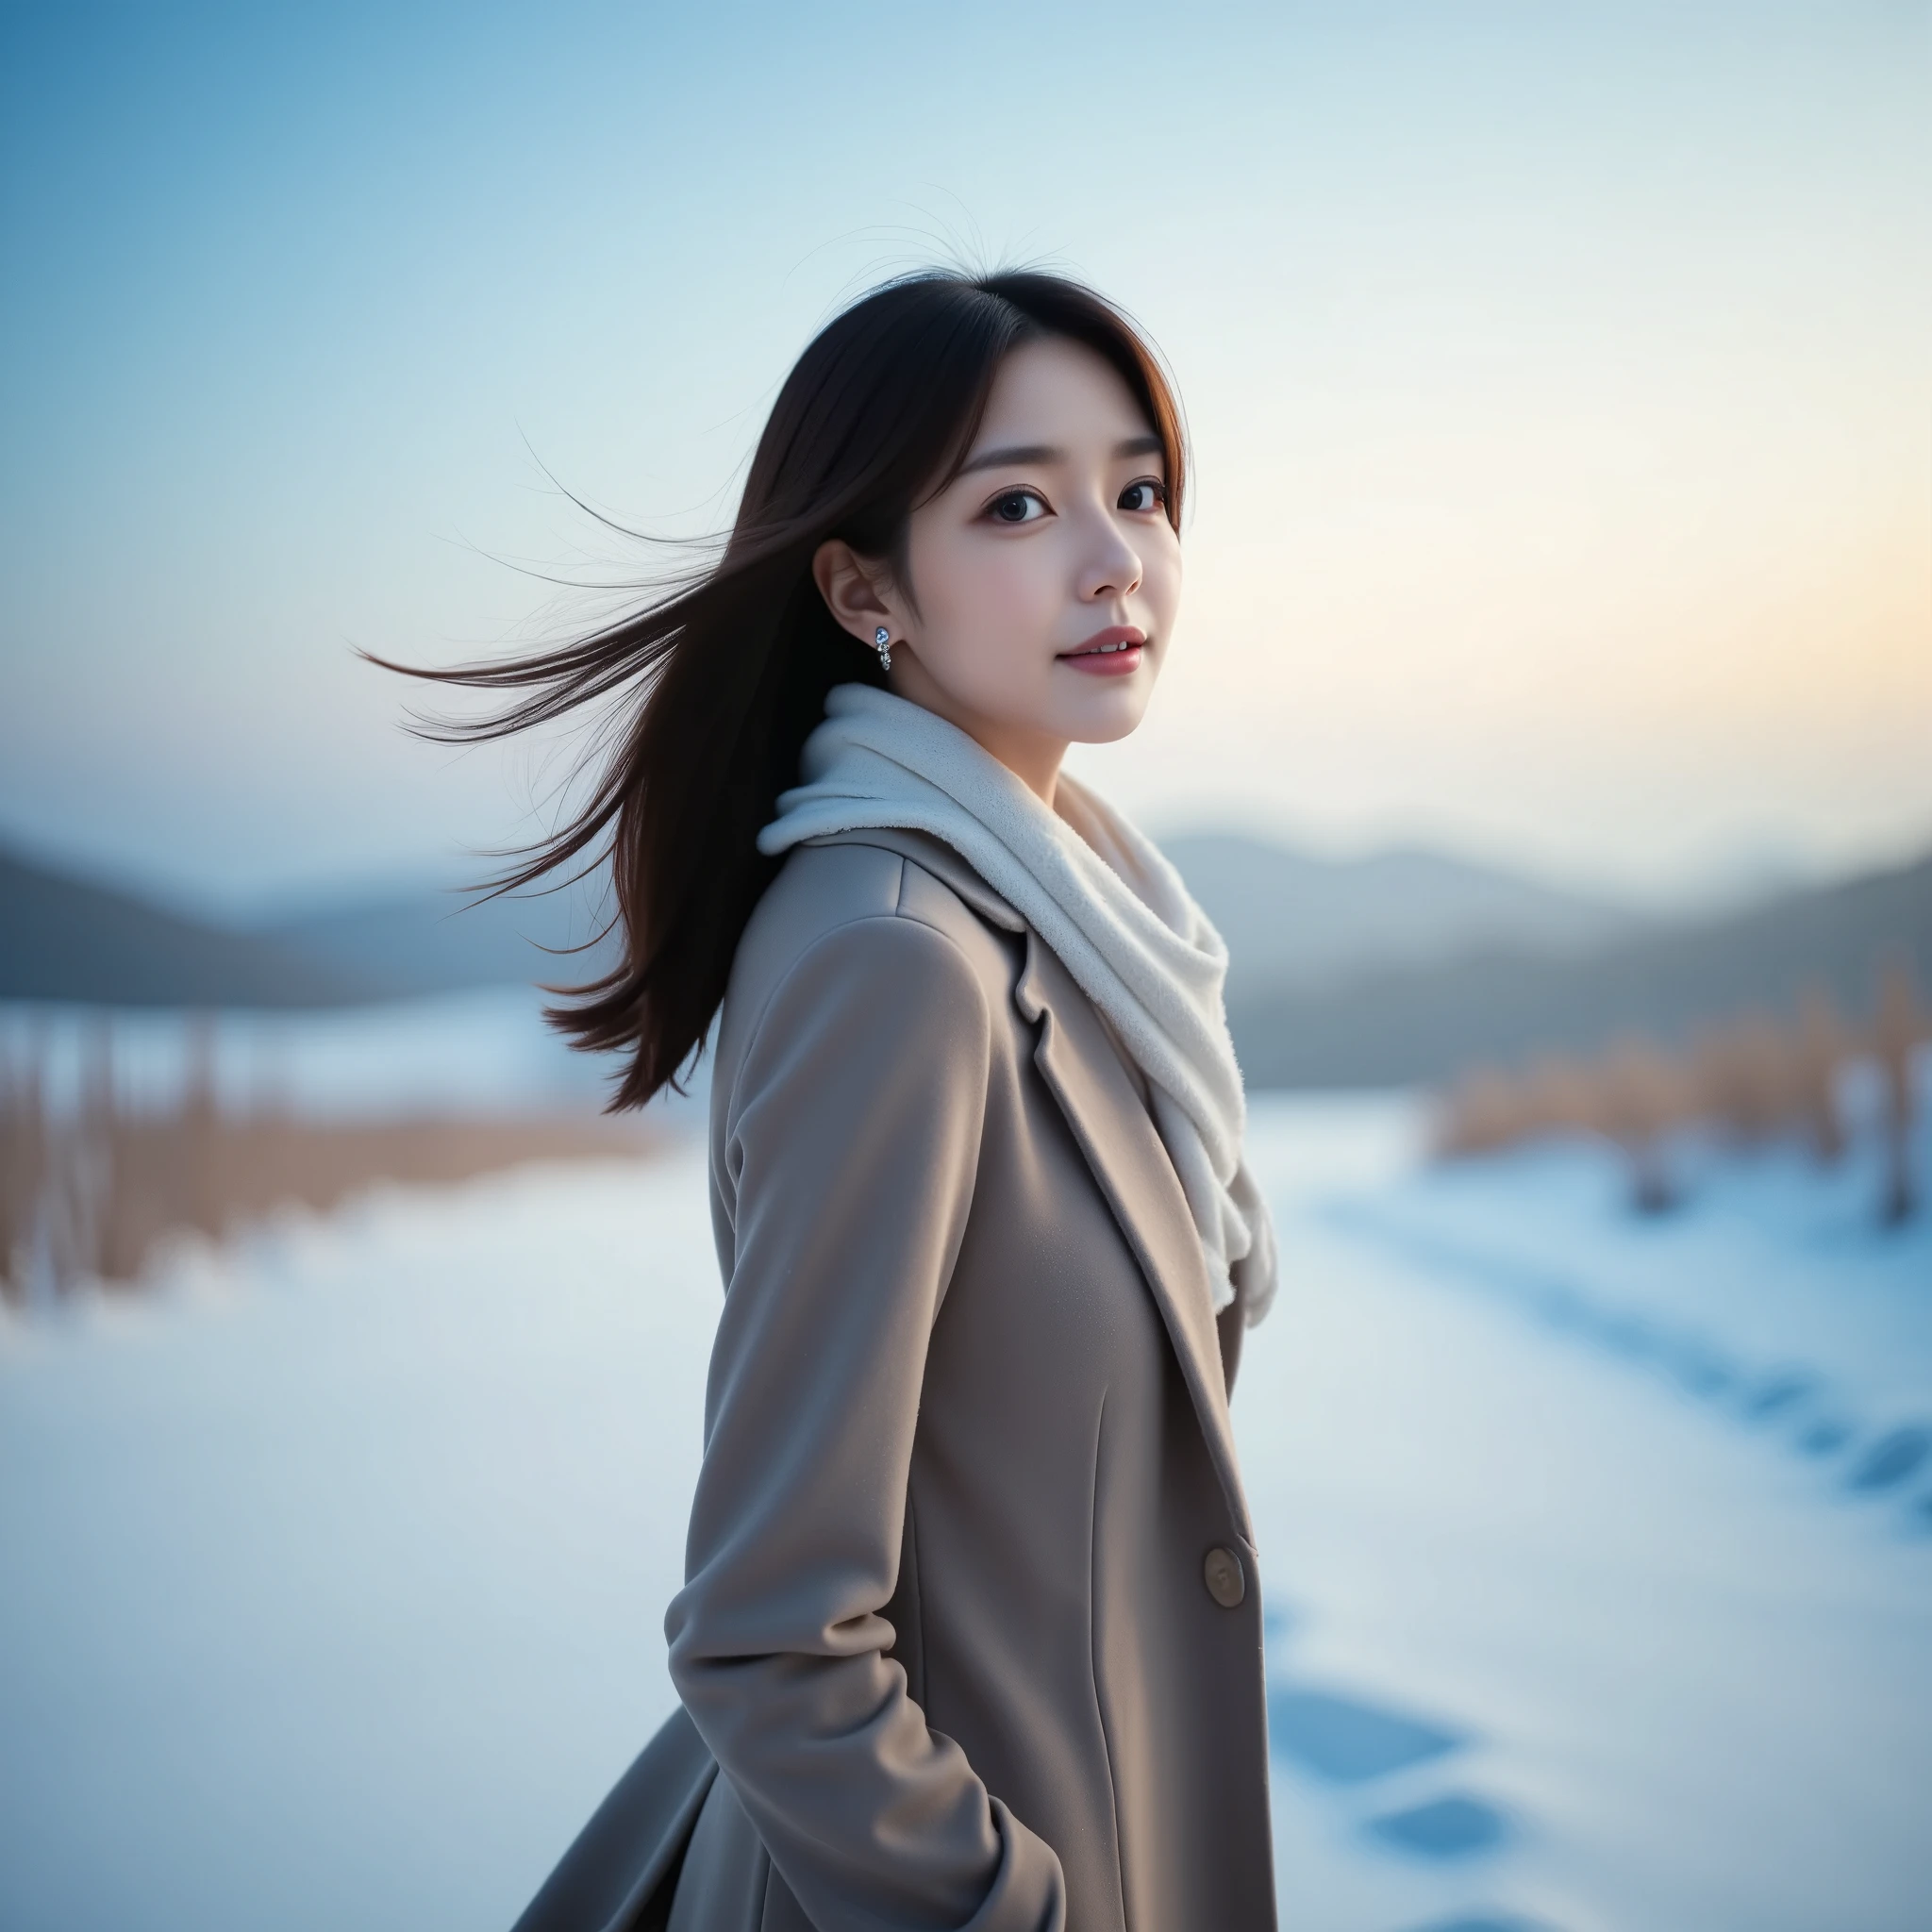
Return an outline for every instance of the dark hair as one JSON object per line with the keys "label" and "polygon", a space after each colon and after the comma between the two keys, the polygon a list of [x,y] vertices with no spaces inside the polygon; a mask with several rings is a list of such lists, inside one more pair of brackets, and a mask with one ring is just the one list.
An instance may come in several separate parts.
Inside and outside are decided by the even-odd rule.
{"label": "dark hair", "polygon": [[1087,287],[1046,274],[923,272],[876,288],[835,318],[808,346],[783,385],[756,449],[733,526],[717,561],[701,574],[661,583],[646,608],[555,650],[447,669],[386,667],[460,687],[528,692],[482,721],[418,721],[424,734],[452,743],[501,738],[612,698],[613,749],[581,808],[552,837],[518,855],[491,890],[504,893],[610,858],[622,954],[608,973],[564,994],[547,1016],[582,1049],[628,1052],[610,1107],[638,1107],[675,1077],[704,1044],[746,921],[778,865],[754,844],[781,791],[797,782],[800,750],[836,683],[883,680],[875,660],[829,614],[810,573],[820,544],[841,538],[861,555],[902,566],[908,516],[965,461],[1002,359],[1021,343],[1065,338],[1095,351],[1122,375],[1163,444],[1169,518],[1178,526],[1186,477],[1185,432],[1174,394],[1153,351],[1123,313]]}

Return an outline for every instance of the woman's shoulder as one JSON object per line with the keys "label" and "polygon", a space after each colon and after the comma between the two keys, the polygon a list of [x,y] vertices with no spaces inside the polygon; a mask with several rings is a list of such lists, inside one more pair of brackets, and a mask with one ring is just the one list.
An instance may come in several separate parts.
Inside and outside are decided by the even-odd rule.
{"label": "woman's shoulder", "polygon": [[819,1049],[856,1058],[919,1057],[957,1071],[982,1064],[1000,1011],[1008,1008],[1019,958],[1012,933],[1000,929],[998,905],[977,909],[951,878],[908,839],[883,833],[875,840],[846,837],[794,847],[753,911],[737,949],[719,1023],[714,1105],[736,1089],[753,1063],[769,1075],[774,1054],[783,1065]]}
{"label": "woman's shoulder", "polygon": [[887,829],[833,835],[794,847],[756,907],[740,943],[732,978],[770,982],[826,938],[849,928],[847,946],[864,948],[870,940],[895,951],[891,927],[905,922],[942,936],[976,965],[991,964],[1005,976],[1009,971],[1009,951],[995,935],[1018,929],[1021,922],[950,849],[924,833]]}

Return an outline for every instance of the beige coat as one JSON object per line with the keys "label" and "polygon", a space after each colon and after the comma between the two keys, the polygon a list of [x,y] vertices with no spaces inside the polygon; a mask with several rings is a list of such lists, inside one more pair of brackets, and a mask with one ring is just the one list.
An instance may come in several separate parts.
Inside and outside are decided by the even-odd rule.
{"label": "beige coat", "polygon": [[1240,1331],[1238,1307],[1216,1327],[1199,1241],[1130,1063],[1058,959],[950,849],[918,833],[862,831],[798,847],[758,906],[738,950],[717,1041],[711,1134],[714,1224],[726,1291],[708,1382],[705,1456],[690,1524],[686,1585],[666,1616],[680,1711],[610,1796],[521,1922],[526,1932],[663,1925],[675,1932],[973,1927],[973,1932],[1257,1932],[1274,1925],[1257,1564],[1225,1407]]}

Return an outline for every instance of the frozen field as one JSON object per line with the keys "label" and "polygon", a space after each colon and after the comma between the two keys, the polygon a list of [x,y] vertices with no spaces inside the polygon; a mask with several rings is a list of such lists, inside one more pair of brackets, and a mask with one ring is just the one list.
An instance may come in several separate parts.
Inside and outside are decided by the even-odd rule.
{"label": "frozen field", "polygon": [[[1288,1279],[1276,1316],[1251,1337],[1234,1409],[1267,1565],[1277,1830],[1284,1926],[1328,1932],[1924,1932],[1932,1898],[1932,1238],[1874,1235],[1865,1166],[1825,1182],[1782,1156],[1710,1170],[1681,1217],[1628,1222],[1610,1168],[1580,1150],[1424,1174],[1411,1163],[1412,1116],[1399,1102],[1266,1103],[1254,1140],[1280,1214]],[[0,1926],[17,1932],[503,1927],[670,1703],[659,1619],[676,1582],[716,1286],[696,1152],[633,1166],[530,1172],[441,1195],[375,1197],[326,1223],[287,1222],[228,1255],[179,1255],[157,1294],[80,1304],[55,1324],[0,1328]]]}

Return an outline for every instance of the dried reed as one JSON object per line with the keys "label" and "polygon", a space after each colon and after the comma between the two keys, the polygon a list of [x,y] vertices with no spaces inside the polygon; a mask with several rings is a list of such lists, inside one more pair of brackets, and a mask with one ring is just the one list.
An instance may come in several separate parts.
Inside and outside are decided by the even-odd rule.
{"label": "dried reed", "polygon": [[192,1230],[217,1240],[287,1204],[325,1210],[381,1181],[438,1186],[538,1160],[640,1156],[657,1138],[636,1124],[597,1116],[425,1117],[381,1122],[322,1123],[275,1109],[225,1114],[215,1099],[210,1034],[197,1032],[183,1090],[164,1107],[134,1108],[116,1093],[110,1035],[104,1024],[88,1044],[78,1104],[61,1112],[49,1107],[43,1056],[38,1043],[0,1064],[0,1294],[42,1304],[85,1280],[134,1283],[164,1236]]}
{"label": "dried reed", "polygon": [[1914,1072],[1919,1045],[1932,1037],[1932,1024],[1907,961],[1895,958],[1881,970],[1872,1022],[1862,1029],[1847,1024],[1822,989],[1807,990],[1790,1022],[1757,1009],[1706,1033],[1675,1053],[1637,1036],[1626,1036],[1591,1060],[1544,1055],[1522,1072],[1479,1066],[1457,1080],[1438,1108],[1434,1142],[1439,1158],[1463,1158],[1553,1136],[1587,1133],[1615,1142],[1627,1160],[1633,1207],[1643,1212],[1663,1211],[1681,1194],[1666,1160],[1671,1138],[1684,1127],[1704,1127],[1733,1147],[1750,1149],[1793,1135],[1825,1166],[1843,1158],[1849,1137],[1840,1110],[1841,1074],[1848,1062],[1864,1058],[1876,1069],[1881,1095],[1878,1124],[1884,1167],[1879,1216],[1890,1224],[1909,1219],[1921,1206],[1912,1156],[1918,1104]]}

